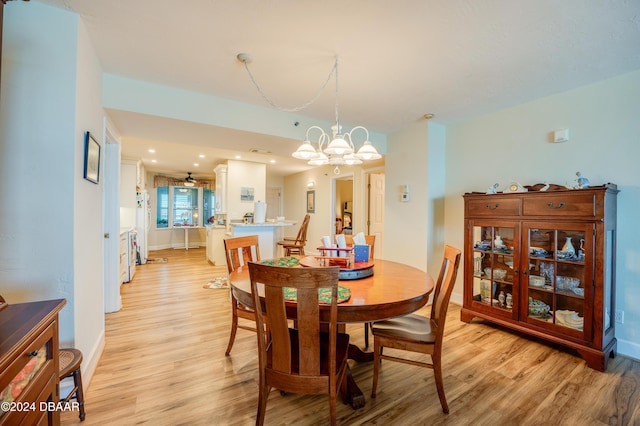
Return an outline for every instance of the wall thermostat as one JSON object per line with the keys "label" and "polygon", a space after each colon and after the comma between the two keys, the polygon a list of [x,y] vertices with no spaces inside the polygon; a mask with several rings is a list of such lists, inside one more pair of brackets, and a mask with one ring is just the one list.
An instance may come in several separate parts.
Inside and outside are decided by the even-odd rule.
{"label": "wall thermostat", "polygon": [[553,136],[553,141],[554,143],[558,143],[567,142],[569,139],[569,129],[560,129],[562,130],[558,130],[554,131]]}
{"label": "wall thermostat", "polygon": [[401,197],[401,201],[403,202],[407,202],[410,200],[409,189],[409,185],[404,185],[403,191]]}

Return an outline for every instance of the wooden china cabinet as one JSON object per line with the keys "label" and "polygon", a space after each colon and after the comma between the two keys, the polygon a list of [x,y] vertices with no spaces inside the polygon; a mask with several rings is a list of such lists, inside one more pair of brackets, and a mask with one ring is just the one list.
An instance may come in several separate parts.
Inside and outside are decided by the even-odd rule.
{"label": "wooden china cabinet", "polygon": [[465,193],[464,296],[461,320],[467,322],[478,317],[524,333],[575,349],[584,359],[589,367],[602,371],[606,369],[608,359],[615,356],[616,346],[614,314],[615,306],[616,199],[618,191],[615,184],[582,189],[490,194]]}

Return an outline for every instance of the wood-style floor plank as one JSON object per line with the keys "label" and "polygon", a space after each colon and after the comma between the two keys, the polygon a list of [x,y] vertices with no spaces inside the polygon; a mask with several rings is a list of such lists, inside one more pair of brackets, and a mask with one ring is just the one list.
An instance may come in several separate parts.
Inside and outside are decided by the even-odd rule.
{"label": "wood-style floor plank", "polygon": [[[85,383],[86,420],[80,423],[76,412],[62,413],[62,425],[254,425],[258,398],[256,340],[254,333],[239,329],[230,357],[224,355],[230,328],[230,305],[228,289],[204,289],[203,285],[213,278],[226,275],[226,267],[214,267],[206,261],[204,249],[155,251],[151,257],[167,258],[169,262],[138,266],[134,281],[121,287],[123,310],[106,315],[106,346],[91,383]],[[342,403],[338,403],[338,420],[343,425],[379,424],[394,425],[640,425],[640,362],[620,356],[611,360],[606,373],[589,369],[581,358],[569,350],[524,336],[478,320],[466,325],[459,320],[459,307],[451,305],[445,329],[444,383],[451,414],[442,414],[432,372],[422,368],[383,360],[377,398],[371,400],[372,364],[351,362],[353,376],[365,394],[366,405],[357,411]],[[267,407],[266,424],[291,425],[325,425],[328,421],[328,401],[326,396],[284,395],[272,390]],[[363,346],[363,328],[360,323],[346,326],[352,341]],[[411,355],[415,360],[427,356]]]}

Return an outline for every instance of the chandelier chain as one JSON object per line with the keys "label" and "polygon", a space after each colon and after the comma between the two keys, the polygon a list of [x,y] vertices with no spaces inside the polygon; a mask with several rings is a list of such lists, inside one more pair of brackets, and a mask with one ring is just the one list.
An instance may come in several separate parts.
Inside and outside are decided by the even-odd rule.
{"label": "chandelier chain", "polygon": [[249,68],[247,60],[242,61],[249,76],[252,82],[263,99],[275,109],[285,112],[296,112],[305,109],[316,101],[326,87],[335,72],[336,78],[336,121],[338,116],[337,105],[337,67],[338,61],[336,56],[335,63],[326,80],[315,96],[301,106],[291,107],[285,107],[281,106],[269,98],[259,86]]}
{"label": "chandelier chain", "polygon": [[336,55],[334,68],[335,72],[335,116],[337,129],[336,131],[339,135],[341,132],[339,121],[338,105],[339,101],[338,94],[338,55],[337,57]]}

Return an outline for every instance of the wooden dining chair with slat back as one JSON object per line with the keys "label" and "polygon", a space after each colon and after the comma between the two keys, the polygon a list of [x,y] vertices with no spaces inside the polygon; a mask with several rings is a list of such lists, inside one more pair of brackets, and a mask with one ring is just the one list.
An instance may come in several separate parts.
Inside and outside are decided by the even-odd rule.
{"label": "wooden dining chair with slat back", "polygon": [[[369,260],[372,261],[374,257],[375,235],[365,235],[365,240],[369,248]],[[372,323],[364,323],[364,335],[365,347],[369,347],[369,330],[371,329]],[[345,241],[347,246],[351,246],[354,245],[353,235],[345,235]]]}
{"label": "wooden dining chair with slat back", "polygon": [[[444,414],[449,412],[444,390],[442,371],[442,351],[444,328],[449,301],[459,266],[461,254],[460,250],[447,245],[445,249],[444,258],[435,288],[430,317],[413,314],[374,323],[372,329],[374,340],[374,367],[372,391],[371,397],[375,399],[381,360],[383,359],[405,363],[433,369],[438,394]],[[382,351],[385,347],[420,353],[429,354],[432,362],[424,362],[393,356],[384,355]]]}
{"label": "wooden dining chair with slat back", "polygon": [[295,239],[285,239],[277,242],[277,244],[283,247],[285,256],[290,256],[296,254],[301,256],[305,256],[304,246],[305,248],[307,237],[307,230],[310,219],[310,215],[306,214],[300,227]]}
{"label": "wooden dining chair with slat back", "polygon": [[[330,417],[332,426],[336,424],[336,413],[337,397],[340,390],[346,396],[346,378],[349,335],[337,332],[337,301],[339,274],[339,267],[295,268],[263,265],[251,262],[249,268],[254,306],[261,306],[261,297],[258,290],[258,283],[264,284],[264,301],[265,313],[260,309],[256,309],[257,324],[260,328],[265,320],[269,322],[271,341],[267,341],[264,334],[258,334],[259,388],[259,398],[256,425],[264,424],[267,401],[272,387],[284,392],[304,394],[328,394],[330,403]],[[285,298],[285,288],[295,288],[297,296],[296,303],[296,328],[289,328]],[[319,293],[319,289],[330,289],[330,314],[328,323],[321,323]],[[322,328],[326,324],[328,328]]]}
{"label": "wooden dining chair with slat back", "polygon": [[[225,252],[228,272],[231,273],[242,265],[246,265],[251,261],[260,261],[259,240],[257,235],[245,236],[228,238],[224,239]],[[239,328],[255,332],[258,328],[255,327],[255,311],[252,309],[238,302],[231,290],[232,318],[232,326],[228,344],[225,355],[229,355],[234,343],[237,330]],[[253,326],[246,325],[238,322],[239,318],[254,322]]]}

